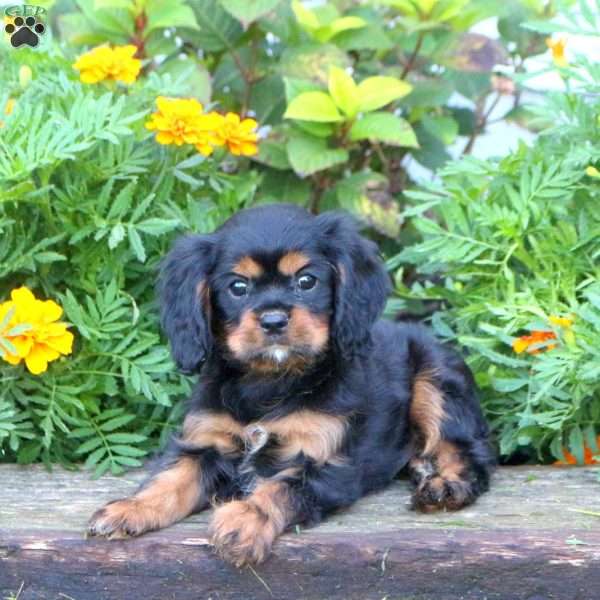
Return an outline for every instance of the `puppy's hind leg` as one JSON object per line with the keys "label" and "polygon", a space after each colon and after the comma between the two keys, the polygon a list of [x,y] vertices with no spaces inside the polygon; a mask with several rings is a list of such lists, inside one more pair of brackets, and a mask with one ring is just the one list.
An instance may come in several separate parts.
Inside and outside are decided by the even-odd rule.
{"label": "puppy's hind leg", "polygon": [[413,392],[409,416],[416,451],[409,463],[409,471],[415,487],[412,499],[413,508],[425,512],[440,510],[457,510],[474,502],[476,498],[488,489],[490,472],[496,461],[488,439],[489,433],[475,394],[475,386],[468,368],[460,358],[449,352],[439,364],[419,371],[413,382]]}

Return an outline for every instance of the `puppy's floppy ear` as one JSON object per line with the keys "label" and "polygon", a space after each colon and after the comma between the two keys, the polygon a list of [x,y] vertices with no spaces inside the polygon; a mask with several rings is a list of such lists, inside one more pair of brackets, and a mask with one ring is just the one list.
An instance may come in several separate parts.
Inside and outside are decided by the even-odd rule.
{"label": "puppy's floppy ear", "polygon": [[190,374],[199,370],[211,351],[212,343],[208,311],[210,307],[208,297],[209,291],[206,285],[206,278],[215,261],[216,247],[214,236],[191,235],[179,239],[164,260],[161,266],[159,287],[161,303],[161,324],[170,341],[173,358],[182,371]]}
{"label": "puppy's floppy ear", "polygon": [[327,240],[325,252],[336,270],[334,313],[332,323],[332,337],[337,348],[343,357],[350,358],[356,354],[370,342],[370,331],[374,323],[383,311],[387,296],[391,290],[390,279],[379,256],[378,248],[375,243],[362,237],[354,220],[346,214],[335,213],[324,213],[317,218],[321,231],[321,239]]}

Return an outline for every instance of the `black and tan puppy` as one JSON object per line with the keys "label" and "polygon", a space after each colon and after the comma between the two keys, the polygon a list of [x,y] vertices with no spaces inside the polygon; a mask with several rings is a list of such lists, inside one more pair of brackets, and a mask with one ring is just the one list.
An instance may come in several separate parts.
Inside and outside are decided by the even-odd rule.
{"label": "black and tan puppy", "polygon": [[414,483],[413,507],[423,511],[458,509],[473,502],[488,486],[489,473],[494,461],[471,373],[458,354],[437,342],[423,326],[378,321],[391,286],[374,244],[360,236],[351,220],[340,214],[313,215],[295,206],[273,205],[241,211],[212,235],[194,235],[180,239],[164,262],[161,281],[163,326],[170,340],[174,359],[185,372],[201,374],[180,434],[163,457],[158,469],[133,497],[109,503],[92,517],[88,531],[95,536],[123,537],[165,527],[218,500],[211,527],[212,541],[221,555],[237,565],[264,560],[279,534],[295,524],[314,524],[334,510],[350,505],[363,495],[386,486],[406,466]]}

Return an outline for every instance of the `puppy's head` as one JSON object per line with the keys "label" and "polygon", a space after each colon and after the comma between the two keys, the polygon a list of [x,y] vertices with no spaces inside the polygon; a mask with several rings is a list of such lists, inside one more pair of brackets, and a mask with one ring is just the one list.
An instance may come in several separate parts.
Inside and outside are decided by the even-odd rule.
{"label": "puppy's head", "polygon": [[353,222],[344,215],[329,213],[316,217],[298,207],[285,205],[271,205],[242,211],[211,235],[186,237],[179,240],[164,262],[161,276],[162,324],[171,342],[173,355],[180,368],[188,372],[198,371],[203,362],[214,352],[251,370],[263,374],[300,371],[332,352],[349,359],[368,342],[371,326],[382,311],[389,288],[389,280],[378,257],[376,246],[359,235]]}

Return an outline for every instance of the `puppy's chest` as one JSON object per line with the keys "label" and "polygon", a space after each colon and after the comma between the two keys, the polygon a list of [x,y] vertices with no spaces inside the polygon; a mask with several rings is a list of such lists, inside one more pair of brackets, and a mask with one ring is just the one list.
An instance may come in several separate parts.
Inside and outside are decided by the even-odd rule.
{"label": "puppy's chest", "polygon": [[224,456],[240,462],[240,469],[248,471],[265,471],[276,472],[285,468],[300,458],[308,458],[321,465],[338,458],[348,426],[347,418],[308,410],[301,410],[279,418],[242,424],[226,413],[204,412],[188,415],[184,423],[183,434],[183,441],[198,447],[213,447]]}

